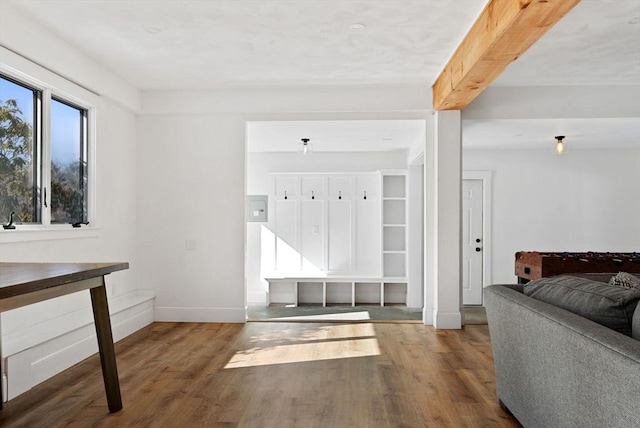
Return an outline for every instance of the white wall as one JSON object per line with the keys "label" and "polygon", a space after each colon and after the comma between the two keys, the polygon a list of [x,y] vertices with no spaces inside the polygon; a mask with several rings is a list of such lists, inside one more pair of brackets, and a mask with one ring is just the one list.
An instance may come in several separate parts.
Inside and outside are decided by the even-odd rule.
{"label": "white wall", "polygon": [[[364,152],[330,153],[315,152],[311,155],[303,157],[295,153],[248,153],[247,160],[247,195],[268,195],[271,191],[271,178],[268,173],[281,172],[372,172],[387,169],[407,169],[406,151],[395,152]],[[261,247],[261,231],[263,223],[247,223],[247,252],[246,267],[247,303],[266,303],[267,284],[262,279],[260,273]]]}
{"label": "white wall", "polygon": [[509,150],[463,150],[463,167],[465,171],[493,171],[493,283],[514,283],[516,279],[514,272],[515,251],[592,251],[631,252],[640,250],[640,149],[584,150],[576,149],[560,157],[544,150],[519,151]]}
{"label": "white wall", "polygon": [[430,105],[430,88],[419,86],[393,86],[385,87],[364,85],[357,87],[280,87],[194,91],[160,91],[142,92],[143,113],[139,120],[139,140],[138,213],[141,220],[138,225],[139,262],[142,276],[152,284],[156,292],[156,320],[230,321],[243,322],[245,318],[244,254],[245,232],[245,124],[250,121],[269,120],[338,120],[425,119]]}
{"label": "white wall", "polygon": [[178,115],[142,116],[139,121],[138,215],[137,236],[140,267],[146,281],[153,285],[156,292],[156,320],[244,322],[243,258],[244,238],[244,121],[231,116]]}
{"label": "white wall", "polygon": [[[79,82],[88,90],[98,94],[96,106],[96,198],[96,222],[92,227],[60,232],[44,232],[3,231],[0,237],[0,257],[1,261],[42,262],[124,261],[130,263],[130,270],[113,273],[106,278],[115,340],[121,338],[153,321],[152,293],[149,283],[139,276],[136,235],[137,221],[136,155],[137,119],[134,110],[140,102],[140,93],[119,78],[26,18],[3,2],[0,18],[0,43],[22,57],[34,60],[33,68],[40,66],[70,82]],[[9,359],[6,369],[11,395],[15,395],[96,352],[97,344],[92,323],[91,306],[88,290],[7,312],[1,314],[3,357]],[[10,55],[2,55],[1,61],[9,66]]]}

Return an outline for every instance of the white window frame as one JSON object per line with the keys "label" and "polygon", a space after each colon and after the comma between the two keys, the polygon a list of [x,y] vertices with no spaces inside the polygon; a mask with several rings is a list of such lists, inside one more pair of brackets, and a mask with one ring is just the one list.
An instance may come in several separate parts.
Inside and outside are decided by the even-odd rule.
{"label": "white window frame", "polygon": [[[42,188],[47,188],[46,197],[46,208],[44,194],[40,199],[41,223],[33,224],[16,224],[16,230],[5,230],[0,227],[0,243],[49,239],[58,239],[95,236],[99,227],[96,214],[97,210],[96,197],[97,181],[96,166],[96,123],[98,95],[22,57],[0,46],[0,73],[42,93],[41,153],[42,171]],[[87,162],[88,170],[87,181],[87,220],[89,224],[80,228],[74,228],[69,224],[51,224],[51,182],[50,108],[52,96],[87,110],[87,149],[88,153]],[[6,213],[0,213],[0,223],[6,223]]]}

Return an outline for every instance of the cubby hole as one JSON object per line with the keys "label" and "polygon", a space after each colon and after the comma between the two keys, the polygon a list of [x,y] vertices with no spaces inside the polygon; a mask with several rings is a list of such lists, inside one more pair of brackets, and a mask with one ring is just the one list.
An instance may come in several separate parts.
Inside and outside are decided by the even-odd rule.
{"label": "cubby hole", "polygon": [[383,255],[383,272],[385,277],[406,277],[406,261],[405,254],[388,253]]}
{"label": "cubby hole", "polygon": [[326,299],[327,305],[337,305],[352,304],[352,294],[351,283],[338,282],[334,283],[328,282],[326,284]]}
{"label": "cubby hole", "polygon": [[383,224],[401,225],[405,224],[406,219],[405,210],[405,200],[385,200],[383,206]]}
{"label": "cubby hole", "polygon": [[388,198],[403,198],[406,196],[405,175],[389,175],[387,176],[383,176],[383,197]]}
{"label": "cubby hole", "polygon": [[406,237],[405,228],[399,226],[397,227],[384,227],[383,234],[383,251],[406,251]]}
{"label": "cubby hole", "polygon": [[301,305],[322,305],[323,299],[323,286],[322,282],[299,282],[298,285],[298,304]]}
{"label": "cubby hole", "polygon": [[395,305],[406,304],[407,287],[407,283],[384,283],[384,299],[385,305]]}
{"label": "cubby hole", "polygon": [[380,305],[380,283],[355,283],[355,299],[356,305]]}

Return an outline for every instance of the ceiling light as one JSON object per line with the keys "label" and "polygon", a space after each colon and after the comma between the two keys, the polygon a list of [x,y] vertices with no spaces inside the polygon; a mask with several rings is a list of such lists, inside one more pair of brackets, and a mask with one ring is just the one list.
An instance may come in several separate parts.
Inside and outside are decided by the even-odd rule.
{"label": "ceiling light", "polygon": [[558,154],[562,154],[565,152],[565,148],[563,140],[566,137],[564,136],[557,136],[555,137],[556,141],[556,153]]}
{"label": "ceiling light", "polygon": [[349,28],[354,31],[360,31],[366,29],[366,25],[361,23],[354,23],[350,25]]}
{"label": "ceiling light", "polygon": [[310,142],[309,143],[310,139],[306,138],[302,138],[301,140],[301,144],[299,144],[298,149],[298,154],[305,155],[309,155],[312,151],[312,146]]}

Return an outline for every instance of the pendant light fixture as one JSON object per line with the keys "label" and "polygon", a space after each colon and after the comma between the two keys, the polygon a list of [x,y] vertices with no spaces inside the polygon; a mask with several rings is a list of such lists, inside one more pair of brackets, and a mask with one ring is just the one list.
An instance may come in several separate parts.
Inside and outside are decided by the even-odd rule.
{"label": "pendant light fixture", "polygon": [[310,142],[309,143],[310,139],[306,138],[301,138],[301,143],[298,148],[298,154],[305,155],[309,155],[312,151],[312,146]]}
{"label": "pendant light fixture", "polygon": [[559,154],[563,154],[565,151],[565,146],[563,140],[566,137],[564,136],[557,136],[555,137],[556,141],[556,153]]}

